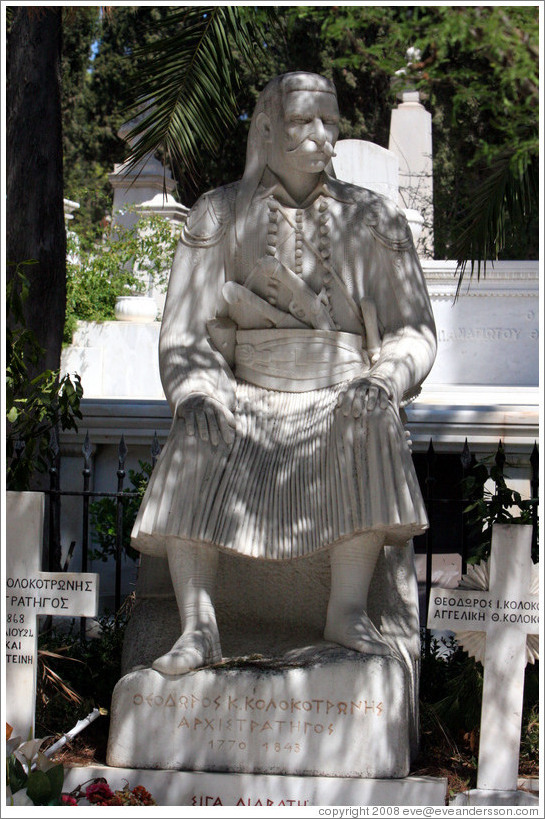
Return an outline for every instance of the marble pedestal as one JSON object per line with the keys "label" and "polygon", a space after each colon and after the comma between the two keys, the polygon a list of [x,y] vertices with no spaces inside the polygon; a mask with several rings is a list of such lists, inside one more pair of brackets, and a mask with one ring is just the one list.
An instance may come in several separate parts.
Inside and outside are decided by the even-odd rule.
{"label": "marble pedestal", "polygon": [[326,642],[320,645],[288,652],[279,660],[246,659],[176,677],[168,677],[148,668],[133,671],[120,680],[113,693],[107,762],[113,767],[366,778],[406,778],[410,765],[409,713],[410,685],[405,665],[395,656],[366,656]]}
{"label": "marble pedestal", "polygon": [[272,775],[142,770],[101,766],[65,769],[64,791],[69,791],[95,777],[104,777],[112,789],[121,789],[128,783],[130,787],[142,785],[151,793],[159,806],[188,806],[215,808],[219,806],[254,807],[282,807],[296,809],[320,805],[349,806],[383,805],[388,806],[444,806],[447,789],[447,779],[422,776],[413,776],[401,779],[384,779],[380,780],[347,778],[279,776]]}

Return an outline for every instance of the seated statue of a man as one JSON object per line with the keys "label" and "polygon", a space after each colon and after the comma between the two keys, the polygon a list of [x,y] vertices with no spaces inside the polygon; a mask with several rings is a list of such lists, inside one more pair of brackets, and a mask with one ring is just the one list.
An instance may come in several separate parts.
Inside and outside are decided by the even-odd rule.
{"label": "seated statue of a man", "polygon": [[167,557],[181,620],[181,634],[169,652],[155,660],[152,667],[167,675],[181,674],[222,659],[213,598],[219,549],[263,560],[297,560],[326,548],[330,553],[331,587],[323,638],[359,652],[382,655],[391,651],[367,615],[368,589],[383,544],[402,545],[427,528],[427,518],[399,409],[417,393],[433,362],[436,350],[435,328],[425,283],[406,219],[394,203],[378,194],[338,180],[328,172],[339,130],[339,112],[334,84],[318,75],[295,71],[272,79],[260,95],[251,123],[243,179],[204,194],[191,210],[181,236],[171,274],[160,339],[161,379],[175,420],[154,472],[133,531],[133,546],[143,553]]}

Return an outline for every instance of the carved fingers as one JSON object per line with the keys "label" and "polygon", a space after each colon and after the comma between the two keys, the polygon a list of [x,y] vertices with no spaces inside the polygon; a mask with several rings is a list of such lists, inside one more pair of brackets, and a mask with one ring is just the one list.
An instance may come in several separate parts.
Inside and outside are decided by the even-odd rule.
{"label": "carved fingers", "polygon": [[372,412],[377,408],[382,409],[387,409],[389,402],[389,395],[385,386],[375,383],[370,379],[366,378],[362,378],[351,382],[345,392],[340,394],[337,405],[337,411],[341,412],[345,417],[349,417],[358,418],[365,413]]}
{"label": "carved fingers", "polygon": [[235,418],[233,413],[224,405],[207,395],[195,394],[190,396],[177,407],[177,416],[183,420],[185,434],[189,436],[199,436],[201,440],[210,442],[215,447],[222,441],[229,446],[233,443],[235,435]]}

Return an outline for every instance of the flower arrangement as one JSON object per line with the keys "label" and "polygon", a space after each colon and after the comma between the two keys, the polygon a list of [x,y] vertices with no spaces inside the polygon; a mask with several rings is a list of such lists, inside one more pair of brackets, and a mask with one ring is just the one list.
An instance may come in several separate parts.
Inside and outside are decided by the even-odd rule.
{"label": "flower arrangement", "polygon": [[61,800],[62,787],[64,780],[64,771],[62,765],[52,762],[40,749],[45,739],[32,739],[22,743],[20,736],[11,738],[12,728],[8,724],[6,749],[7,763],[6,792],[7,804],[15,806],[56,805],[64,804]]}
{"label": "flower arrangement", "polygon": [[128,781],[122,789],[113,791],[103,777],[94,778],[78,786],[69,793],[63,793],[64,773],[63,765],[50,760],[47,755],[48,751],[42,752],[41,747],[46,738],[29,740],[23,743],[20,737],[11,737],[13,728],[8,724],[6,728],[7,738],[7,776],[6,803],[11,806],[75,806],[79,805],[114,806],[151,806],[157,804],[150,793],[140,784],[131,789]]}
{"label": "flower arrangement", "polygon": [[128,783],[121,789],[112,791],[105,778],[90,779],[90,784],[85,783],[75,789],[69,794],[63,795],[63,804],[78,805],[82,799],[84,804],[100,806],[152,806],[157,804],[151,795],[143,786],[139,785],[131,789]]}

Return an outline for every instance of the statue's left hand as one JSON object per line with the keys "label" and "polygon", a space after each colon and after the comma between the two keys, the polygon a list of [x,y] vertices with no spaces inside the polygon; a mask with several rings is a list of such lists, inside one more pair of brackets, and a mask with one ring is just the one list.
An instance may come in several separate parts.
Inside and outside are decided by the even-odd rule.
{"label": "statue's left hand", "polygon": [[221,438],[225,444],[229,446],[233,443],[235,435],[235,417],[229,408],[213,398],[205,394],[192,394],[177,407],[176,413],[179,418],[183,419],[185,426],[185,433],[190,436],[198,435],[203,441],[209,441],[213,447],[217,446]]}
{"label": "statue's left hand", "polygon": [[338,400],[337,411],[342,413],[346,417],[359,418],[362,414],[372,412],[377,408],[384,410],[387,409],[390,402],[390,396],[385,386],[377,383],[370,378],[363,377],[352,381],[348,386],[345,392],[341,393]]}

